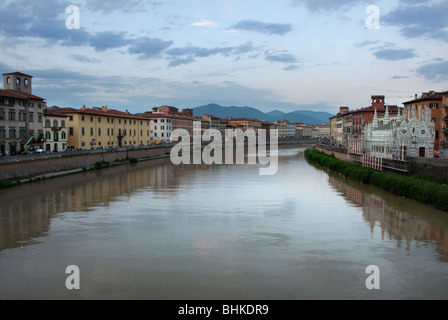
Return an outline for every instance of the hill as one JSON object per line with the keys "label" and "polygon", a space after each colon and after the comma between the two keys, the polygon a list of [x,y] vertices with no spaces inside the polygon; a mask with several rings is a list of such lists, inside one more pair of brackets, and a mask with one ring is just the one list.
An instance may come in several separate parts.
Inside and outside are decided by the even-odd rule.
{"label": "hill", "polygon": [[193,108],[192,109],[195,116],[199,117],[203,114],[210,114],[222,118],[226,117],[235,118],[252,118],[264,121],[271,121],[269,122],[285,120],[296,122],[314,125],[318,125],[329,122],[329,118],[333,116],[332,114],[325,112],[303,111],[295,111],[290,113],[286,113],[276,110],[266,113],[263,112],[255,108],[244,106],[246,107],[238,107],[234,106],[226,107],[216,104],[210,104]]}

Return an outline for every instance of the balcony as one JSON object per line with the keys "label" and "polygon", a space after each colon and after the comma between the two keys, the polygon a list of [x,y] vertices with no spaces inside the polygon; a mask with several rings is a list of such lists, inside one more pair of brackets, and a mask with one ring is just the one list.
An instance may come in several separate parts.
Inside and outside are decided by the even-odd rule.
{"label": "balcony", "polygon": [[57,126],[53,126],[52,128],[51,126],[51,130],[55,132],[58,132],[62,130],[62,127]]}

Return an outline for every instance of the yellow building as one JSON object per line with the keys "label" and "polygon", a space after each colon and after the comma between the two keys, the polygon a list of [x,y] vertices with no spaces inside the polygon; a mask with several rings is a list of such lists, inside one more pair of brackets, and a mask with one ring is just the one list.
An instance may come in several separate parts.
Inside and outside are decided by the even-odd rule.
{"label": "yellow building", "polygon": [[258,130],[262,128],[262,121],[256,119],[240,118],[231,118],[230,120],[229,118],[229,123],[233,125],[237,125],[242,126],[243,130],[252,129],[256,131],[258,134]]}
{"label": "yellow building", "polygon": [[141,114],[132,114],[127,111],[125,112],[109,109],[106,107],[97,108],[99,107],[87,108],[84,105],[81,109],[65,108],[60,108],[61,112],[67,116],[68,140],[68,148],[79,149],[88,149],[114,147],[147,146],[151,144],[150,123],[150,119]]}

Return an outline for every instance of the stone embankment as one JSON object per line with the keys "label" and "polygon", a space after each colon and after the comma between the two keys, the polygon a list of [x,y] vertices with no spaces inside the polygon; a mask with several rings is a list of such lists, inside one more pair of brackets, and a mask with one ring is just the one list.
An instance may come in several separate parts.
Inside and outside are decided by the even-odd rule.
{"label": "stone embankment", "polygon": [[24,156],[5,157],[0,160],[0,180],[13,180],[24,179],[45,175],[49,176],[60,174],[64,172],[70,173],[80,171],[84,168],[89,168],[98,162],[108,162],[112,163],[122,160],[131,158],[142,159],[148,159],[163,156],[170,153],[172,146],[164,146],[162,147],[153,147],[129,149],[98,150],[90,151],[73,151],[61,153],[40,154],[36,154]]}

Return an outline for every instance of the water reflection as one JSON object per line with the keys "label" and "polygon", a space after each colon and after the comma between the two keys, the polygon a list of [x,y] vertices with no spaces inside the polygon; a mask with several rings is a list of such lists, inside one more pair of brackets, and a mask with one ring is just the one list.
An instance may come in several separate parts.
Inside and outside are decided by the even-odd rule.
{"label": "water reflection", "polygon": [[152,161],[150,166],[126,165],[119,166],[104,170],[79,174],[37,183],[29,184],[1,191],[0,196],[0,250],[22,246],[27,244],[34,243],[33,239],[43,236],[49,231],[51,219],[60,213],[69,212],[86,212],[97,206],[109,207],[120,196],[130,197],[136,190],[149,189],[161,198],[168,198],[171,193],[175,192],[181,180],[179,177],[187,175],[193,171],[195,167],[187,166],[171,166],[168,159],[159,159]]}
{"label": "water reflection", "polygon": [[427,206],[410,199],[401,199],[379,189],[342,179],[338,175],[330,174],[329,179],[330,184],[337,190],[343,194],[345,198],[358,207],[362,209],[362,215],[365,221],[369,224],[372,235],[379,232],[383,240],[395,240],[397,248],[404,248],[409,254],[414,243],[418,247],[427,243],[434,243],[435,250],[438,254],[441,261],[448,262],[448,222],[445,212],[431,209]]}
{"label": "water reflection", "polygon": [[[447,227],[447,215],[424,205],[346,180],[313,167],[304,160],[303,149],[294,147],[279,150],[279,172],[274,176],[259,176],[259,165],[172,165],[169,158],[116,167],[100,171],[68,176],[1,191],[0,196],[0,298],[73,298],[222,299],[289,299],[312,298],[385,298],[408,297],[419,289],[428,297],[446,297]],[[391,286],[380,292],[372,293],[365,290],[365,267],[371,264],[380,264],[385,284]],[[82,290],[77,293],[65,290],[65,266],[77,264],[82,271]]]}

